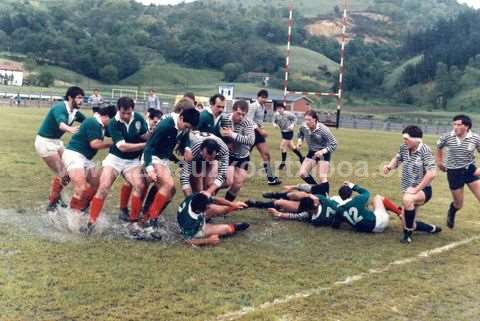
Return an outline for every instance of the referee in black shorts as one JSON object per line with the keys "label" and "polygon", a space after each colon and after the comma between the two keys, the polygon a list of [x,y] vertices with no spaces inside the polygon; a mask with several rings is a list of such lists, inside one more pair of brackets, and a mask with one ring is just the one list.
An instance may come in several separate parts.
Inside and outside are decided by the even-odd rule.
{"label": "referee in black shorts", "polygon": [[[453,198],[447,213],[447,227],[454,228],[456,212],[463,207],[464,199],[464,186],[467,185],[480,203],[480,170],[475,167],[475,150],[480,153],[480,135],[476,134],[471,131],[472,125],[472,120],[467,115],[458,115],[453,118],[453,130],[441,136],[437,143],[436,163],[438,167],[441,171],[446,172],[450,190]],[[446,149],[446,158],[444,158],[444,149]]]}

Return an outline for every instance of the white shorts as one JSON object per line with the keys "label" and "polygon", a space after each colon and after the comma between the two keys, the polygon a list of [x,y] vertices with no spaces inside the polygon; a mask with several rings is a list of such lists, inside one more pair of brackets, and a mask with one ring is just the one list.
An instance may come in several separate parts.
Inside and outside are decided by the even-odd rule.
{"label": "white shorts", "polygon": [[376,223],[375,227],[372,232],[376,233],[380,233],[382,232],[388,227],[389,223],[389,215],[386,211],[385,209],[375,209],[374,213],[376,217]]}
{"label": "white shorts", "polygon": [[59,150],[63,149],[64,147],[63,143],[61,139],[53,139],[47,138],[37,135],[35,139],[35,148],[38,155],[43,158],[58,154]]}
{"label": "white shorts", "polygon": [[192,238],[194,239],[198,239],[205,238],[206,236],[205,227],[206,229],[206,224],[204,223],[201,228]]}
{"label": "white shorts", "polygon": [[130,169],[141,166],[140,160],[138,158],[132,159],[123,159],[119,157],[109,153],[105,159],[103,160],[102,164],[103,168],[108,166],[113,168],[120,174],[122,174]]}
{"label": "white shorts", "polygon": [[90,160],[85,157],[85,156],[78,152],[66,149],[63,154],[62,159],[65,167],[67,171],[69,171],[75,169],[88,169],[95,168],[95,163]]}
{"label": "white shorts", "polygon": [[[169,174],[171,174],[169,166],[170,162],[168,159],[160,159],[160,158],[156,156],[152,156],[152,162],[150,166],[146,168],[147,174],[150,169],[149,167],[155,165],[161,165],[165,167],[168,171]],[[142,162],[144,165],[143,155],[142,157]]]}

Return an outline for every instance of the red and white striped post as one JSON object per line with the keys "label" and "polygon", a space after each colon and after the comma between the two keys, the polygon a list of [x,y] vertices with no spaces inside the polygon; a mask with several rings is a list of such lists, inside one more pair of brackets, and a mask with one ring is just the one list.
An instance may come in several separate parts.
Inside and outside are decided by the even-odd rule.
{"label": "red and white striped post", "polygon": [[285,69],[284,90],[284,100],[283,102],[285,109],[287,105],[288,85],[289,69],[290,58],[291,44],[292,29],[293,21],[293,7],[290,3],[289,7],[289,11],[288,30],[288,36],[287,49],[286,56]]}
{"label": "red and white striped post", "polygon": [[288,37],[286,59],[285,68],[284,91],[284,106],[286,106],[287,98],[288,93],[289,94],[310,95],[332,97],[336,97],[337,105],[336,127],[338,128],[340,123],[340,116],[342,104],[344,72],[345,50],[347,35],[346,31],[347,27],[347,0],[344,0],[344,7],[342,21],[342,33],[340,53],[339,78],[338,85],[338,91],[335,93],[311,92],[304,92],[298,91],[292,92],[288,90],[289,70],[290,59],[291,51],[292,31],[293,21],[293,7],[291,4],[289,7],[288,33]]}

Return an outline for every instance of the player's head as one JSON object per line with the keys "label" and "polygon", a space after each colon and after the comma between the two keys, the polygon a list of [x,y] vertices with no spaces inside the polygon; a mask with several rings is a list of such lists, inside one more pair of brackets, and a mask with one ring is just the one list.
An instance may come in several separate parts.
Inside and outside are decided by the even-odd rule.
{"label": "player's head", "polygon": [[472,128],[472,121],[470,117],[466,115],[460,114],[461,115],[456,115],[453,119],[453,127],[454,131],[457,136],[462,136]]}
{"label": "player's head", "polygon": [[423,131],[418,126],[414,125],[409,125],[403,129],[402,134],[405,143],[409,149],[412,149],[419,145],[418,144],[422,142],[423,135]]}
{"label": "player's head", "polygon": [[117,108],[113,105],[107,105],[109,106],[101,107],[98,112],[98,113],[100,116],[100,118],[104,126],[108,126],[107,125],[110,119],[114,118],[117,112]]}
{"label": "player's head", "polygon": [[207,208],[210,203],[210,198],[206,195],[202,193],[196,193],[192,198],[191,203],[191,207],[192,211],[198,214],[203,213],[207,210]]}
{"label": "player's head", "polygon": [[180,114],[183,110],[190,109],[194,109],[195,107],[194,103],[188,98],[183,98],[179,100],[175,105],[173,112]]}
{"label": "player's head", "polygon": [[135,105],[134,100],[129,97],[127,97],[123,96],[125,97],[120,97],[117,101],[117,106],[118,112],[120,119],[127,123],[129,123],[131,119]]}
{"label": "player's head", "polygon": [[298,210],[299,213],[302,212],[314,213],[317,209],[318,207],[318,203],[316,203],[313,197],[308,196],[306,197],[301,198],[299,203]]}
{"label": "player's head", "polygon": [[147,115],[149,126],[151,129],[155,128],[160,119],[162,115],[161,111],[157,109],[153,108],[149,108],[147,112]]}
{"label": "player's head", "polygon": [[343,186],[342,185],[338,191],[338,194],[342,200],[346,200],[350,198],[351,198],[353,190],[349,187],[350,186],[344,185]]}
{"label": "player's head", "polygon": [[244,119],[248,112],[249,106],[247,102],[243,100],[239,100],[234,103],[234,104],[232,108],[233,112],[232,113],[232,120],[233,122],[238,124],[239,123]]}
{"label": "player's head", "polygon": [[154,89],[150,89],[149,92],[150,95],[154,95],[155,94],[155,90]]}
{"label": "player's head", "polygon": [[83,101],[83,99],[85,95],[84,91],[81,87],[73,86],[68,88],[65,96],[65,100],[69,102],[72,108],[79,108]]}
{"label": "player's head", "polygon": [[281,114],[283,114],[285,110],[285,107],[282,101],[275,101],[273,102],[274,106],[274,110],[280,113]]}
{"label": "player's head", "polygon": [[206,161],[213,161],[215,160],[220,149],[220,145],[213,139],[205,139],[202,143],[200,147],[201,155],[202,153],[202,158]]}
{"label": "player's head", "polygon": [[257,94],[257,100],[262,106],[268,99],[268,95],[269,97],[268,91],[264,89],[261,89]]}
{"label": "player's head", "polygon": [[180,130],[193,128],[197,126],[199,121],[199,112],[193,107],[194,108],[185,109],[181,112],[178,118],[178,126]]}
{"label": "player's head", "polygon": [[209,101],[212,111],[213,112],[215,116],[219,116],[224,110],[225,106],[225,98],[223,95],[219,94],[216,94],[211,97],[210,97]]}
{"label": "player's head", "polygon": [[96,95],[100,94],[99,93],[99,89],[98,88],[94,88],[96,89],[93,89],[93,93]]}
{"label": "player's head", "polygon": [[195,96],[193,92],[186,92],[183,96],[183,98],[188,99],[195,105],[196,105],[196,101]]}
{"label": "player's head", "polygon": [[311,110],[304,113],[304,120],[307,127],[311,130],[315,129],[317,125],[318,121],[318,115],[315,111]]}

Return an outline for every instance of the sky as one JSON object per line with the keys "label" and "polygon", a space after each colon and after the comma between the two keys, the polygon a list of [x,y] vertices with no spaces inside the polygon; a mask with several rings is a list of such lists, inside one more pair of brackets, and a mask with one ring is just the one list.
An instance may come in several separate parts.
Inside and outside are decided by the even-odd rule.
{"label": "sky", "polygon": [[[177,4],[183,2],[192,2],[196,0],[137,0],[135,1],[140,2],[144,4],[152,4],[150,3],[156,4],[160,4],[164,5],[171,4]],[[465,3],[479,10],[480,6],[480,0],[456,0],[461,3]]]}

